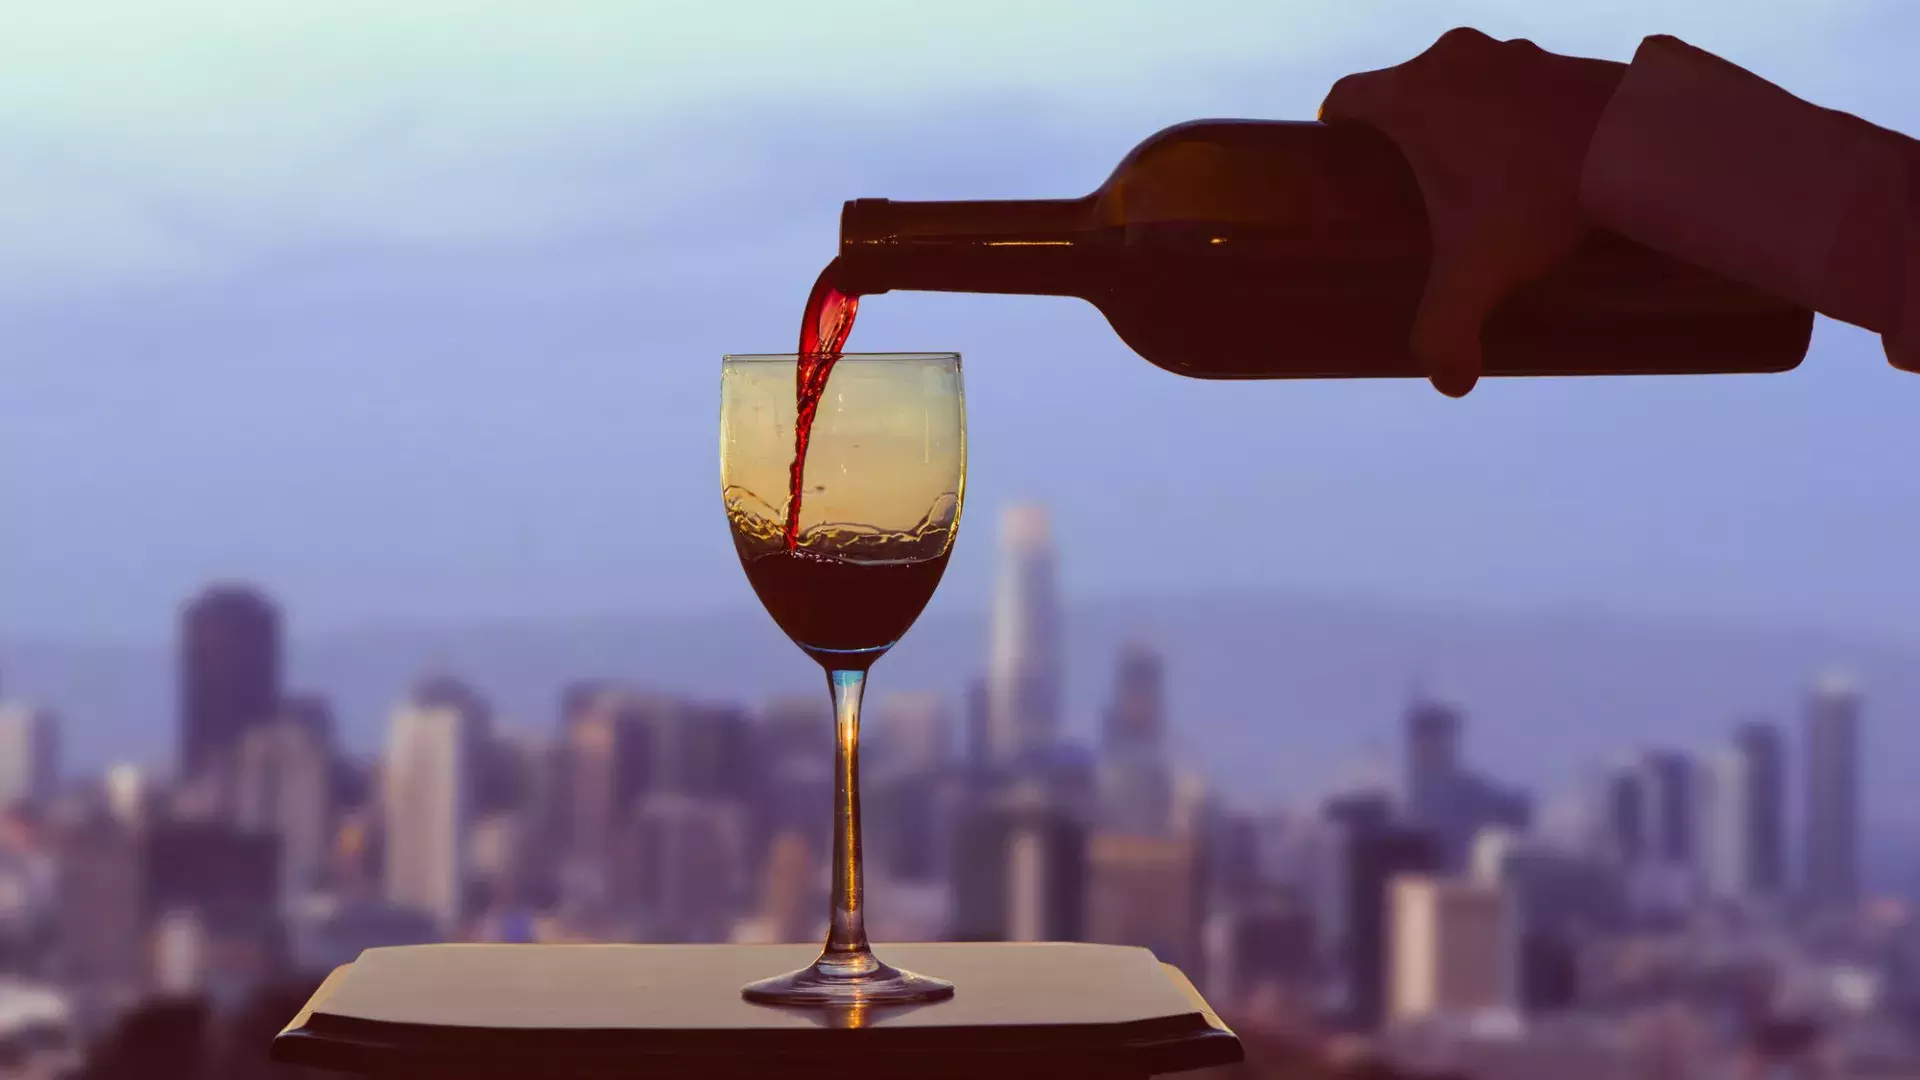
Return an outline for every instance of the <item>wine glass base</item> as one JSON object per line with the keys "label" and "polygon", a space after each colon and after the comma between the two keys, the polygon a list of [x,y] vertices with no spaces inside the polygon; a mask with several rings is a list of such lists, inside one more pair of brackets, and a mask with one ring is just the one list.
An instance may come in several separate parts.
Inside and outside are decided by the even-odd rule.
{"label": "wine glass base", "polygon": [[952,983],[891,967],[864,953],[858,962],[834,962],[824,956],[807,968],[750,983],[741,990],[744,998],[755,1003],[802,1006],[818,1006],[916,1003],[943,1000],[954,995]]}

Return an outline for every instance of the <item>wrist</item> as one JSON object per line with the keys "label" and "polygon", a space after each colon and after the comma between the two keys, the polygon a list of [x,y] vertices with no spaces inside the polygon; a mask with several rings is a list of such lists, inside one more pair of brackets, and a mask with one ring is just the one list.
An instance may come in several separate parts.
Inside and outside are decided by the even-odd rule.
{"label": "wrist", "polygon": [[1582,175],[1581,204],[1593,221],[1641,243],[1824,313],[1879,329],[1889,324],[1894,276],[1887,216],[1904,206],[1905,167],[1896,136],[1856,118],[1813,105],[1739,67],[1675,39],[1655,36],[1642,44],[1595,131]]}

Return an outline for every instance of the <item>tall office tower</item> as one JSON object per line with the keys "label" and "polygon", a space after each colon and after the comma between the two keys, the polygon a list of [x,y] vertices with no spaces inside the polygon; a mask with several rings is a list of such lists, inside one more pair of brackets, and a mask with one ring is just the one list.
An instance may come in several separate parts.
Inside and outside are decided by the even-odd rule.
{"label": "tall office tower", "polygon": [[280,863],[278,839],[270,834],[246,832],[227,822],[175,822],[153,824],[140,838],[142,887],[145,904],[146,932],[151,936],[163,928],[163,920],[194,928],[205,945],[210,976],[243,980],[262,977],[275,966],[282,909],[278,892]]}
{"label": "tall office tower", "polygon": [[1160,756],[1165,750],[1165,725],[1164,663],[1160,653],[1137,641],[1122,647],[1116,661],[1112,695],[1103,718],[1102,750],[1108,756],[1131,755]]}
{"label": "tall office tower", "polygon": [[1199,836],[1205,873],[1204,897],[1209,910],[1258,906],[1266,901],[1271,891],[1265,864],[1261,821],[1250,811],[1222,804],[1215,801],[1202,816]]}
{"label": "tall office tower", "polygon": [[1745,759],[1736,747],[1721,747],[1705,757],[1700,774],[1701,811],[1699,837],[1700,869],[1708,895],[1719,899],[1738,900],[1748,897],[1752,875],[1747,834],[1753,794]]}
{"label": "tall office tower", "polygon": [[1445,880],[1419,875],[1397,876],[1390,885],[1391,931],[1390,976],[1388,983],[1388,1019],[1396,1023],[1437,1016],[1463,1017],[1487,1010],[1517,1007],[1519,920],[1513,896],[1500,885]]}
{"label": "tall office tower", "polygon": [[1163,666],[1158,654],[1136,643],[1123,648],[1117,660],[1112,695],[1104,714],[1098,776],[1099,816],[1102,826],[1109,831],[1138,836],[1164,836],[1174,831],[1175,778],[1165,755],[1164,731]]}
{"label": "tall office tower", "polygon": [[1646,753],[1642,766],[1646,772],[1651,847],[1655,859],[1665,865],[1675,867],[1692,866],[1694,859],[1694,819],[1698,804],[1691,760],[1677,751],[1659,750]]}
{"label": "tall office tower", "polygon": [[1223,1009],[1238,1011],[1250,1004],[1255,995],[1271,990],[1304,989],[1314,982],[1318,974],[1314,946],[1314,929],[1311,914],[1282,900],[1257,907],[1213,912],[1208,916],[1203,932],[1205,995]]}
{"label": "tall office tower", "polygon": [[759,723],[763,780],[752,801],[753,814],[752,860],[757,863],[765,858],[775,838],[789,832],[797,834],[806,847],[820,858],[831,849],[830,815],[825,810],[833,804],[833,714],[825,695],[811,693],[777,698],[763,706]]}
{"label": "tall office tower", "polygon": [[1199,845],[1191,838],[1176,839],[1099,833],[1088,841],[1086,853],[1086,910],[1084,932],[1088,941],[1146,947],[1164,962],[1176,965],[1193,978],[1200,978],[1200,930],[1204,913],[1203,866]]}
{"label": "tall office tower", "polygon": [[1082,937],[1087,870],[1085,829],[1076,819],[1030,790],[1016,790],[1003,799],[970,808],[959,824],[954,841],[954,866],[950,877],[954,890],[954,937],[959,940],[988,941],[1078,940]]}
{"label": "tall office tower", "polygon": [[566,890],[573,899],[590,903],[604,894],[606,866],[618,831],[642,795],[652,790],[659,767],[661,730],[650,719],[647,703],[635,693],[610,683],[570,692],[563,701],[560,783],[558,787],[560,843],[565,852],[559,863]]}
{"label": "tall office tower", "polygon": [[1805,717],[1806,732],[1805,896],[1813,905],[1844,908],[1858,897],[1858,850],[1860,838],[1860,696],[1850,680],[1834,673],[1820,678],[1807,702]]}
{"label": "tall office tower", "polygon": [[950,863],[949,842],[961,785],[951,770],[947,713],[937,694],[892,694],[878,702],[874,717],[872,766],[862,762],[868,858],[889,880],[931,884],[941,881]]}
{"label": "tall office tower", "polygon": [[1624,925],[1627,913],[1626,875],[1610,861],[1500,829],[1487,829],[1475,839],[1472,882],[1506,889],[1521,916],[1516,991],[1521,1005],[1530,1010],[1552,1010],[1572,1005],[1578,990],[1577,970],[1581,944],[1596,935],[1610,933]]}
{"label": "tall office tower", "polygon": [[392,714],[383,785],[386,895],[391,902],[432,914],[445,934],[455,929],[464,913],[475,771],[486,718],[478,697],[450,680],[434,680],[421,686]]}
{"label": "tall office tower", "polygon": [[977,782],[984,782],[994,771],[991,698],[988,680],[982,676],[971,681],[968,687],[965,704],[964,757],[966,771]]}
{"label": "tall office tower", "polygon": [[999,763],[1019,762],[1037,751],[1044,751],[1059,740],[1064,724],[1062,619],[1056,581],[1056,563],[1046,511],[1038,506],[1009,507],[1003,518],[1001,563],[991,614],[987,683],[989,736],[993,759]]}
{"label": "tall office tower", "polygon": [[49,710],[19,703],[0,703],[0,811],[19,801],[44,806],[54,793],[58,778],[58,725],[55,717]]}
{"label": "tall office tower", "polygon": [[1330,969],[1345,971],[1347,945],[1353,928],[1348,925],[1352,845],[1363,835],[1387,828],[1392,819],[1392,802],[1383,792],[1357,791],[1329,798],[1320,809],[1319,818],[1311,824],[1306,876],[1311,888],[1317,951],[1323,964]]}
{"label": "tall office tower", "polygon": [[[672,716],[674,737],[665,743],[664,770],[656,773],[657,787],[707,799],[745,799],[754,794],[758,786],[758,730],[747,710],[735,706],[687,703],[662,711]],[[666,704],[657,701],[656,708]]]}
{"label": "tall office tower", "polygon": [[1745,820],[1742,829],[1745,849],[1746,887],[1753,894],[1778,897],[1785,888],[1786,783],[1783,740],[1779,728],[1771,722],[1756,719],[1743,722],[1736,729],[1733,742],[1742,762],[1747,795]]}
{"label": "tall office tower", "polygon": [[646,941],[710,942],[727,940],[734,921],[752,897],[747,864],[747,821],[743,806],[736,801],[658,790],[642,797],[624,823],[611,864],[612,897],[616,910],[636,918],[633,930]]}
{"label": "tall office tower", "polygon": [[1448,706],[1425,699],[1416,699],[1405,714],[1405,793],[1407,818],[1413,825],[1430,831],[1444,839],[1457,831],[1458,808],[1456,804],[1461,773],[1460,746],[1463,721],[1458,711]]}
{"label": "tall office tower", "polygon": [[240,829],[279,837],[279,894],[285,904],[296,904],[319,885],[332,839],[331,786],[334,754],[331,742],[331,725],[315,722],[326,713],[324,703],[303,699],[262,726],[250,728],[241,738],[237,757],[234,820]]}
{"label": "tall office tower", "polygon": [[1386,965],[1395,950],[1394,929],[1387,917],[1390,882],[1403,875],[1436,873],[1439,869],[1440,848],[1430,832],[1388,825],[1376,827],[1363,823],[1346,837],[1345,851],[1343,939],[1339,969],[1344,977],[1347,1012],[1353,1021],[1367,1030],[1378,1026],[1384,1016]]}
{"label": "tall office tower", "polygon": [[260,593],[246,586],[220,585],[208,589],[183,608],[179,660],[179,767],[182,781],[222,789],[232,781],[227,777],[243,731],[272,719],[281,703],[281,628],[279,610]]}
{"label": "tall office tower", "polygon": [[1642,770],[1633,766],[1616,767],[1607,777],[1604,785],[1603,844],[1609,857],[1625,866],[1638,865],[1650,857],[1652,825],[1647,778]]}

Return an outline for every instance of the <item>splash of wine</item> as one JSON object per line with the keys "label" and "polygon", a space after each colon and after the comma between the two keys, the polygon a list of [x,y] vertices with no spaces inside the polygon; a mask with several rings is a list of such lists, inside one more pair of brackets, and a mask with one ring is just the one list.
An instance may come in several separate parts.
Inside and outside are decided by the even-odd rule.
{"label": "splash of wine", "polygon": [[798,548],[805,462],[813,423],[833,366],[841,356],[855,320],[860,297],[842,290],[837,283],[838,258],[821,272],[809,296],[801,328],[796,367],[796,399],[795,448],[790,473],[784,545],[790,551]]}

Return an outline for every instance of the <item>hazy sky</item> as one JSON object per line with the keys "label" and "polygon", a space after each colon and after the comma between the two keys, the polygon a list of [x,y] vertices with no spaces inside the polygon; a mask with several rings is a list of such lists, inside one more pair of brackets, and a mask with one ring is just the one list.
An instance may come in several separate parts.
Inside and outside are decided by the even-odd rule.
{"label": "hazy sky", "polygon": [[[296,630],[367,622],[750,604],[724,532],[715,455],[719,355],[791,349],[800,301],[832,245],[843,199],[1073,196],[1094,187],[1129,146],[1162,125],[1205,114],[1307,118],[1338,74],[1404,60],[1456,23],[1569,51],[1625,59],[1643,34],[1673,31],[1823,102],[1920,132],[1920,9],[1901,0],[1783,3],[1088,3],[845,4],[177,3],[17,5],[0,36],[0,633],[158,638],[183,597],[211,577],[255,578],[285,600]],[[1068,588],[1078,592],[1268,584],[1498,606],[1593,604],[1862,628],[1920,640],[1920,378],[1893,373],[1868,335],[1824,323],[1800,372],[1763,379],[1489,382],[1458,403],[1417,384],[1198,384],[1163,374],[1124,350],[1092,309],[1071,301],[899,295],[871,300],[852,344],[858,349],[959,349],[966,355],[971,425],[970,515],[942,604],[983,602],[998,507],[1031,498],[1056,508]]]}

